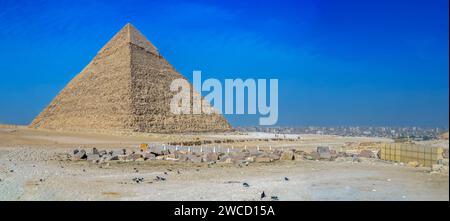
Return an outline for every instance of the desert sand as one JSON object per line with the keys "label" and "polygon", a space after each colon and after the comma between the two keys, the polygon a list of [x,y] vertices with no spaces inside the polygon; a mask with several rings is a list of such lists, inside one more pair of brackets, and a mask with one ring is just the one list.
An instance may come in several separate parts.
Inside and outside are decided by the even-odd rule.
{"label": "desert sand", "polygon": [[[65,157],[76,148],[106,148],[110,150],[125,148],[136,151],[140,143],[154,144],[184,140],[223,138],[248,140],[234,145],[233,148],[240,148],[244,145],[253,148],[257,145],[264,149],[269,146],[273,148],[292,147],[304,150],[312,149],[319,145],[327,145],[334,149],[347,148],[362,142],[391,142],[383,138],[345,137],[318,135],[286,135],[301,138],[294,141],[286,140],[266,142],[252,139],[270,137],[274,134],[255,133],[243,134],[236,133],[220,134],[143,134],[125,135],[89,134],[51,131],[15,126],[1,125],[0,130],[0,200],[270,200],[273,195],[282,200],[449,200],[449,174],[431,172],[429,168],[420,167],[416,168],[373,159],[365,159],[358,163],[350,161],[282,161],[270,163],[252,163],[247,166],[220,163],[214,164],[162,161],[116,162],[100,165],[87,161],[66,161]],[[448,139],[434,145],[448,145]],[[262,191],[268,196],[263,199],[259,198]],[[224,144],[222,148],[226,148],[232,144]],[[166,180],[156,179],[158,175]],[[245,187],[242,183],[247,183],[250,187]],[[141,178],[141,182],[134,181]]]}

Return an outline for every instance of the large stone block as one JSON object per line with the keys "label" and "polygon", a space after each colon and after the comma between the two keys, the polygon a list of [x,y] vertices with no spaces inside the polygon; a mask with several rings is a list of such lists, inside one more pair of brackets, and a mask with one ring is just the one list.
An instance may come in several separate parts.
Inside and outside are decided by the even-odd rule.
{"label": "large stone block", "polygon": [[330,148],[326,146],[320,146],[318,147],[317,148],[317,152],[319,156],[319,159],[325,159],[330,160],[332,156],[331,155]]}
{"label": "large stone block", "polygon": [[295,160],[295,155],[294,151],[284,151],[281,155],[280,159],[283,160],[289,161],[290,160]]}

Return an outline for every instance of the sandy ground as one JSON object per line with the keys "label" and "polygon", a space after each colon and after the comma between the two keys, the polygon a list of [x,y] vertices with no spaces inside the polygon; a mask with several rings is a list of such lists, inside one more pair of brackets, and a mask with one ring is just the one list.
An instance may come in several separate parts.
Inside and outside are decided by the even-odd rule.
{"label": "sandy ground", "polygon": [[[3,126],[0,130],[0,200],[261,200],[260,195],[263,190],[268,197],[262,200],[270,200],[271,195],[283,200],[449,200],[449,174],[431,173],[428,168],[415,168],[374,160],[365,160],[361,163],[312,161],[295,161],[260,164],[255,163],[242,167],[232,164],[217,164],[213,165],[159,161],[133,162],[125,163],[111,162],[109,166],[101,166],[88,162],[74,162],[63,160],[65,155],[80,146],[87,148],[97,147],[113,149],[125,147],[134,149],[140,142],[163,142],[187,139],[194,137],[225,137],[238,136],[229,139],[237,139],[241,136],[253,137],[268,136],[263,134],[185,135],[168,135],[120,136],[86,134],[62,132],[55,132]],[[318,145],[329,145],[339,149],[350,143],[388,141],[381,138],[353,138],[311,135],[301,135],[302,139],[294,142],[246,142],[245,145],[295,146],[301,149],[308,149]],[[132,178],[143,178],[143,182],[135,183]],[[154,180],[156,176],[165,177],[165,181]],[[244,187],[244,182],[251,186]]]}

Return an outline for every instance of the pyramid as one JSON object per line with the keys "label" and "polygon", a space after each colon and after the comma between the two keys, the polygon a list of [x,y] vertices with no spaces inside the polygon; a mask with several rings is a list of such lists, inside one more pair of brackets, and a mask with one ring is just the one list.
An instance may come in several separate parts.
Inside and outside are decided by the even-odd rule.
{"label": "pyramid", "polygon": [[131,24],[127,24],[102,48],[88,65],[76,76],[70,82],[32,122],[29,127],[62,130],[84,131],[88,130],[111,131],[138,132],[174,133],[185,132],[221,132],[233,130],[224,117],[216,113],[212,114],[187,114],[175,115],[170,112],[170,101],[175,93],[170,91],[170,84],[175,79],[181,78],[186,79],[171,66],[160,54],[155,46],[151,43]]}

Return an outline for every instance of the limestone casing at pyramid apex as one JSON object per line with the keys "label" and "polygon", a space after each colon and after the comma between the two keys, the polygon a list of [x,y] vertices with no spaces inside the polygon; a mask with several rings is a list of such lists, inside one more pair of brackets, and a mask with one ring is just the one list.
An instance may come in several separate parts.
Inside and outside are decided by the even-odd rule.
{"label": "limestone casing at pyramid apex", "polygon": [[140,47],[144,49],[148,52],[152,53],[159,56],[160,54],[158,50],[140,31],[134,26],[130,23],[128,23],[120,29],[99,51],[98,54],[107,51],[112,50],[123,45],[124,44],[130,43]]}

